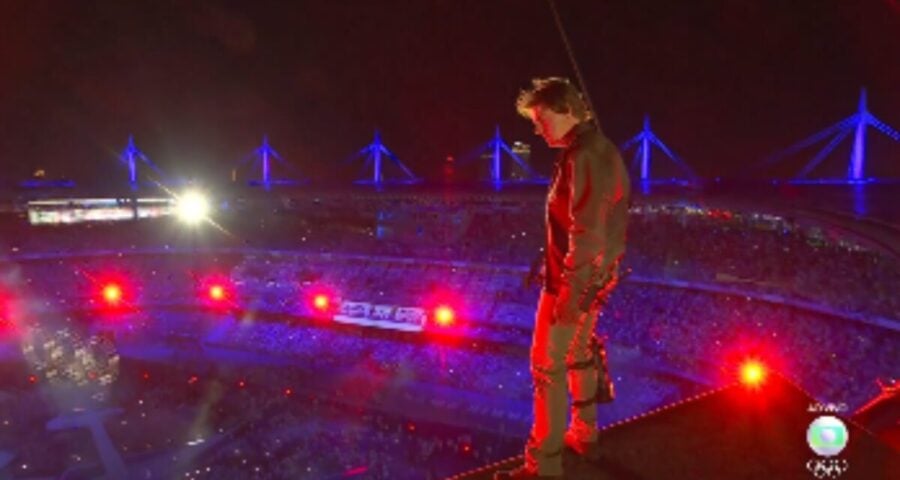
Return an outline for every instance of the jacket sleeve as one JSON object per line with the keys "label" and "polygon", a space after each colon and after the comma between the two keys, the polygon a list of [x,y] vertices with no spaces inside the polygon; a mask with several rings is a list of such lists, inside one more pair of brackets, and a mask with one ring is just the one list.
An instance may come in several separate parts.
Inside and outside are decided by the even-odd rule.
{"label": "jacket sleeve", "polygon": [[569,248],[563,262],[560,290],[555,312],[558,321],[577,321],[581,297],[587,289],[595,272],[606,272],[619,254],[612,252],[608,232],[611,210],[623,195],[623,174],[617,166],[620,162],[617,151],[607,140],[586,148],[582,146],[570,153],[571,157],[567,162],[570,196],[570,212],[571,226],[568,233]]}

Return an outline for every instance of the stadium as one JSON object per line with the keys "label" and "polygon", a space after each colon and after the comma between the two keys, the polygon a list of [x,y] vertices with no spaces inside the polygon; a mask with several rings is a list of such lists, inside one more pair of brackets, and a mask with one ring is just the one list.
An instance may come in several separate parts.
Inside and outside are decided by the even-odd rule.
{"label": "stadium", "polygon": [[693,2],[552,0],[153,1],[84,0],[80,2],[0,2],[0,455],[0,480],[339,480],[594,480],[876,480],[897,478],[900,467],[900,74],[900,1]]}
{"label": "stadium", "polygon": [[[129,478],[287,478],[439,478],[443,478],[518,454],[530,423],[528,351],[538,287],[522,285],[532,259],[541,246],[541,188],[447,194],[398,189],[385,191],[252,192],[242,198],[218,198],[208,221],[186,227],[175,214],[138,220],[76,223],[64,226],[28,225],[28,211],[8,213],[4,235],[8,250],[4,262],[4,376],[14,381],[3,397],[3,444],[14,445],[11,478],[95,478],[111,466],[104,447]],[[735,381],[742,361],[753,357],[788,377],[816,398],[856,412],[879,393],[878,382],[897,377],[900,304],[892,286],[900,285],[900,261],[888,240],[858,232],[838,210],[780,207],[713,195],[665,193],[640,197],[633,205],[627,266],[632,271],[600,318],[599,329],[609,338],[611,365],[619,400],[601,410],[601,424],[613,424]],[[75,199],[62,208],[76,211],[83,200]]]}

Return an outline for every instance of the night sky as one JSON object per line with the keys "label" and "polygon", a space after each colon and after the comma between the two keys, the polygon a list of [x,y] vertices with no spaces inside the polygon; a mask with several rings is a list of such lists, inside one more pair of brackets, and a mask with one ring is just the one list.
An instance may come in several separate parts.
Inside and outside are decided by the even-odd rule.
{"label": "night sky", "polygon": [[[51,177],[69,177],[85,183],[127,175],[114,158],[132,132],[143,151],[169,173],[219,181],[268,134],[274,146],[304,175],[314,178],[351,178],[359,171],[339,164],[369,141],[375,128],[382,130],[386,144],[413,170],[429,179],[439,175],[446,155],[462,156],[489,138],[498,123],[508,139],[532,142],[536,165],[545,170],[552,156],[513,107],[516,94],[533,76],[574,75],[546,0],[429,0],[239,1],[3,0],[0,9],[0,154],[5,184],[25,178],[39,166]],[[655,131],[703,176],[735,176],[763,157],[853,113],[860,86],[868,87],[871,111],[900,130],[900,0],[712,0],[680,2],[640,0],[556,0],[605,132],[619,145],[639,130],[644,113],[651,114]],[[900,146],[870,133],[871,173],[900,176]],[[845,166],[845,153],[838,153],[837,171]],[[782,175],[803,166],[795,162]]]}

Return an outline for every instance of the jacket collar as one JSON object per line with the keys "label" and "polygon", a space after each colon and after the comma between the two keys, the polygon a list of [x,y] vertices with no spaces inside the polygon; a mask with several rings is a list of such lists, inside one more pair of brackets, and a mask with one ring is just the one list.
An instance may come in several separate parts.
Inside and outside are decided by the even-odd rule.
{"label": "jacket collar", "polygon": [[579,123],[572,127],[568,133],[564,136],[563,140],[567,148],[571,146],[577,139],[579,137],[586,132],[593,129],[593,124],[589,121],[584,121]]}

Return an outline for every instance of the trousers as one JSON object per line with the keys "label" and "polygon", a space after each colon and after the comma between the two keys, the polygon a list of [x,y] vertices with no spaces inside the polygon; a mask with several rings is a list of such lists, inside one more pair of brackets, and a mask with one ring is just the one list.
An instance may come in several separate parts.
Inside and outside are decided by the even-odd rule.
{"label": "trousers", "polygon": [[[612,393],[605,360],[605,349],[598,348],[601,344],[594,331],[600,307],[595,305],[588,313],[582,313],[574,324],[553,324],[553,309],[556,299],[555,295],[542,291],[538,304],[530,356],[530,364],[533,386],[533,424],[525,449],[525,466],[528,471],[540,475],[561,475],[564,442],[593,442],[597,440],[597,401],[612,401]],[[571,421],[566,426],[567,412]],[[572,402],[570,407],[567,395],[571,396]]]}

